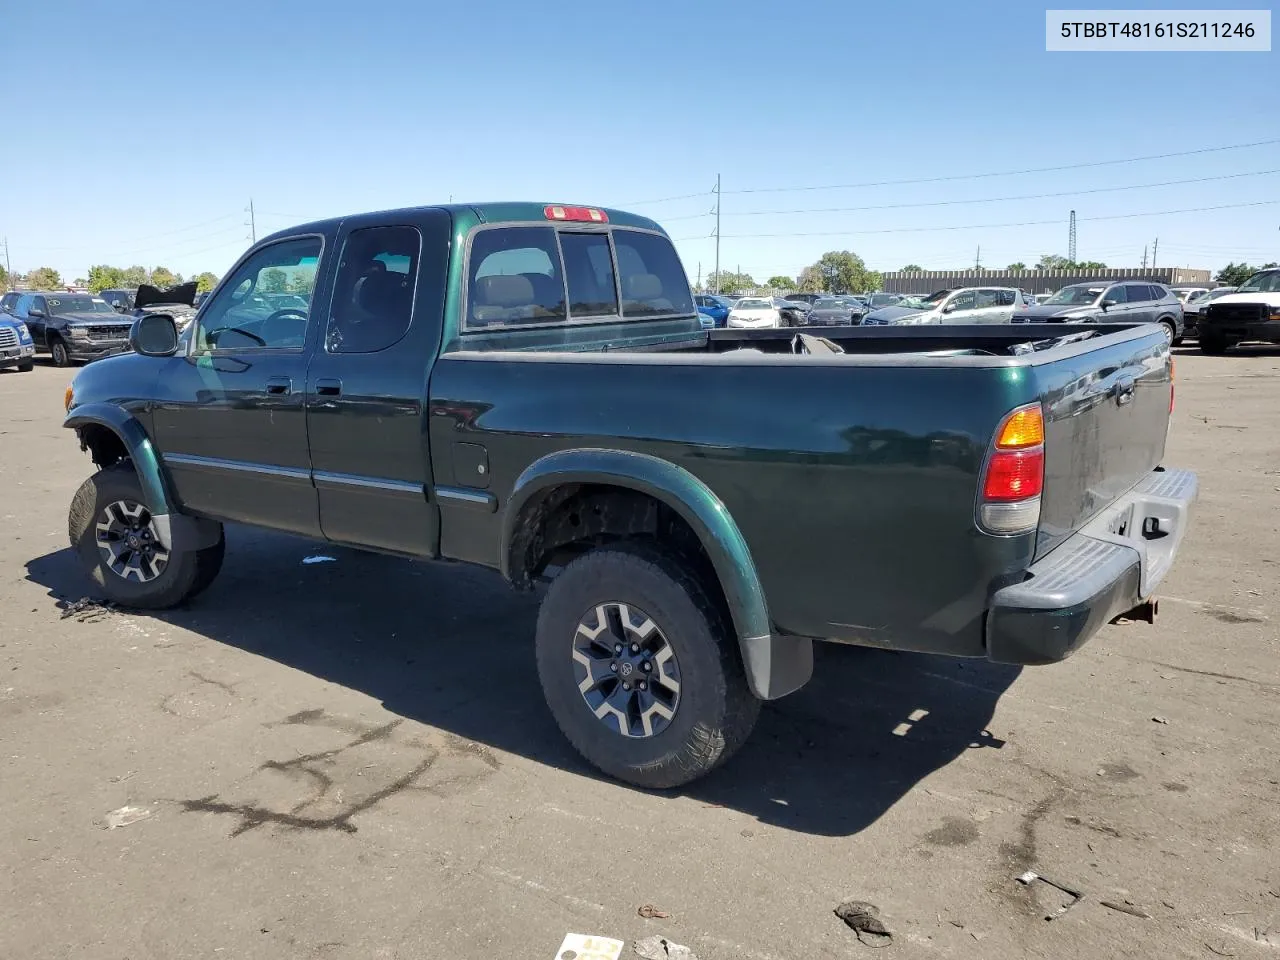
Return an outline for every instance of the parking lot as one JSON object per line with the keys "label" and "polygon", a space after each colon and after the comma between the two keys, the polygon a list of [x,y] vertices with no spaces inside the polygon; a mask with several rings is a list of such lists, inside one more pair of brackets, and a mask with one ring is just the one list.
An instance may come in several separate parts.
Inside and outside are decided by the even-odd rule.
{"label": "parking lot", "polygon": [[[858,956],[869,950],[832,912],[850,897],[878,905],[896,956],[1093,958],[1131,953],[1168,958],[1280,956],[1280,630],[1276,588],[1280,548],[1280,350],[1260,348],[1207,357],[1180,350],[1176,409],[1166,462],[1200,471],[1199,512],[1162,594],[1157,625],[1113,624],[1066,664],[1029,670],[825,645],[811,686],[766,708],[754,737],[732,764],[681,792],[648,794],[598,778],[561,738],[542,701],[531,647],[537,597],[512,593],[497,576],[468,568],[417,564],[239,528],[230,530],[222,577],[188,608],[154,617],[76,605],[89,591],[67,548],[66,505],[93,466],[60,424],[67,371],[0,372],[0,611],[0,956],[30,958],[553,958],[568,931],[627,940],[661,933],[707,960],[775,960]],[[1065,913],[1062,886],[1084,894]],[[1055,882],[1017,882],[1029,870]],[[644,904],[670,917],[641,918]]]}

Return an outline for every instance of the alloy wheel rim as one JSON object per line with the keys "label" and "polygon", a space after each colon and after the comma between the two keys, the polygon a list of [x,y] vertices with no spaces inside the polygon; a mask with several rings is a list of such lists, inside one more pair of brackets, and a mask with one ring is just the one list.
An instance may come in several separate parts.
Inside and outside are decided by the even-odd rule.
{"label": "alloy wheel rim", "polygon": [[96,542],[104,563],[115,575],[124,580],[135,580],[140,583],[149,583],[161,575],[169,562],[170,553],[160,542],[151,513],[144,505],[128,500],[117,500],[105,507],[99,514],[95,530]]}
{"label": "alloy wheel rim", "polygon": [[679,664],[671,644],[653,619],[637,606],[621,602],[608,602],[597,605],[582,616],[573,637],[572,650],[579,693],[594,716],[614,732],[629,738],[648,738],[662,733],[674,718],[679,706],[681,688]]}

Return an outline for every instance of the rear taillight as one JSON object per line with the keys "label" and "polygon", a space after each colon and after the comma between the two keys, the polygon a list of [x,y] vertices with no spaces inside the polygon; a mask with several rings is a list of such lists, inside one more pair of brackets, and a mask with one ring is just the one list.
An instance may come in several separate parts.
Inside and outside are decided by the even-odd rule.
{"label": "rear taillight", "polygon": [[1018,408],[1007,415],[1001,422],[982,479],[979,519],[981,526],[990,533],[1007,535],[1031,532],[1038,526],[1044,478],[1044,421],[1041,406],[1037,403]]}
{"label": "rear taillight", "polygon": [[1170,386],[1169,413],[1171,416],[1174,410],[1175,376],[1175,360],[1171,355],[1170,360]]}
{"label": "rear taillight", "polygon": [[551,220],[608,223],[608,214],[601,209],[578,206],[548,205],[544,207],[544,218]]}

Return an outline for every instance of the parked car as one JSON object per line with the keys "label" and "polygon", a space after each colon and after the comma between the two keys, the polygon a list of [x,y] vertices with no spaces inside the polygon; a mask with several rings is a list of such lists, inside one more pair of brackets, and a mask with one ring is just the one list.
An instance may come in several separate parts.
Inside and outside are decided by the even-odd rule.
{"label": "parked car", "polygon": [[781,311],[771,298],[743,297],[733,306],[728,315],[726,323],[727,328],[774,328],[782,326]]}
{"label": "parked car", "polygon": [[[191,323],[196,313],[196,281],[190,281],[163,290],[147,284],[141,285],[136,292],[133,300],[134,306],[130,313],[131,318],[136,319],[148,313],[165,313],[172,316],[180,333]],[[307,307],[307,299],[292,295],[266,295],[264,299],[272,310],[285,310],[290,308]]]}
{"label": "parked car", "polygon": [[729,298],[714,294],[700,294],[695,297],[695,304],[700,312],[712,318],[714,327],[724,327],[732,304]]}
{"label": "parked car", "polygon": [[1198,318],[1198,338],[1201,351],[1208,354],[1220,354],[1242,341],[1257,341],[1280,344],[1280,268],[1268,268],[1254,274],[1233,293],[1215,299],[1202,309]]}
{"label": "parked car", "polygon": [[1184,336],[1198,336],[1198,320],[1207,305],[1222,297],[1237,291],[1237,286],[1222,286],[1213,289],[1183,305],[1184,321]]}
{"label": "parked car", "polygon": [[898,304],[903,299],[903,295],[898,294],[880,293],[875,293],[866,298],[869,309],[871,311]]}
{"label": "parked car", "polygon": [[16,298],[11,314],[28,327],[37,351],[50,353],[55,366],[65,367],[75,362],[92,360],[128,349],[131,321],[119,316],[105,300],[86,294],[55,293],[21,293]]}
{"label": "parked car", "polygon": [[23,373],[33,370],[35,347],[29,329],[23,321],[0,309],[0,369],[15,368]]}
{"label": "parked car", "polygon": [[1199,286],[1174,286],[1169,288],[1184,306],[1201,298],[1206,294],[1210,292],[1210,288]]}
{"label": "parked car", "polygon": [[[264,238],[243,254],[183,336],[165,313],[140,317],[132,329],[133,353],[87,365],[70,384],[65,423],[97,466],[69,506],[69,543],[100,597],[129,608],[162,609],[179,605],[212,584],[224,560],[223,522],[237,522],[390,554],[487,566],[523,590],[547,580],[524,679],[541,685],[550,713],[578,752],[605,773],[648,788],[673,788],[707,774],[746,742],[763,700],[790,694],[811,679],[815,638],[1028,665],[1064,660],[1118,614],[1146,615],[1185,535],[1196,476],[1163,465],[1174,373],[1165,337],[1147,325],[1059,326],[1053,335],[1002,324],[975,334],[915,329],[886,355],[887,330],[831,330],[824,339],[785,329],[701,331],[688,281],[670,239],[653,220],[615,210],[511,203],[407,209],[316,222]],[[326,291],[324,309],[246,319],[235,310],[282,271]],[[476,668],[455,680],[469,697],[494,693],[485,673],[492,650],[464,650]],[[226,591],[217,600],[241,619],[255,617],[252,595]],[[431,598],[397,598],[418,605],[425,635],[431,633]]]}
{"label": "parked car", "polygon": [[809,304],[802,301],[798,302],[783,298],[773,298],[779,313],[781,325],[791,327],[802,326],[806,324],[810,308]]}
{"label": "parked car", "polygon": [[102,290],[96,295],[104,300],[119,313],[132,313],[135,308],[135,297],[137,293],[137,288],[111,288]]}
{"label": "parked car", "polygon": [[846,326],[852,323],[850,304],[843,298],[828,297],[815,301],[807,319],[807,324],[811,326]]}
{"label": "parked car", "polygon": [[1023,314],[1027,312],[1019,290],[1015,288],[982,287],[956,289],[924,301],[887,307],[873,312],[863,319],[863,325],[979,324],[1010,323],[1016,313]]}
{"label": "parked car", "polygon": [[1162,324],[1171,343],[1178,344],[1183,340],[1184,328],[1182,304],[1168,288],[1160,284],[1127,281],[1111,283],[1106,280],[1069,285],[1061,289],[1041,305],[1017,312],[1012,322],[1157,323]]}

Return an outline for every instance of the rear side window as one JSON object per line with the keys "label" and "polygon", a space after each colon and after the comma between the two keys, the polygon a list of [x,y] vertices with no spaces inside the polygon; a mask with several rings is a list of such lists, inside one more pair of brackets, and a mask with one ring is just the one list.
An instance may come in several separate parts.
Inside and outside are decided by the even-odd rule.
{"label": "rear side window", "polygon": [[330,353],[371,353],[386,349],[403,339],[411,324],[418,263],[420,258],[421,238],[416,228],[408,226],[382,226],[353,230],[346,240],[338,269],[326,342]]}
{"label": "rear side window", "polygon": [[668,239],[660,235],[618,230],[613,232],[622,292],[622,316],[628,317],[692,315],[695,311],[687,278],[673,246]]}
{"label": "rear side window", "polygon": [[1115,286],[1106,290],[1102,299],[1110,300],[1117,304],[1128,302],[1125,286]]}
{"label": "rear side window", "polygon": [[546,227],[512,227],[481,230],[474,235],[470,255],[470,275],[468,327],[482,327],[566,320],[565,289],[554,228]]}
{"label": "rear side window", "polygon": [[[997,290],[997,302],[999,306],[1014,306],[1016,298],[1014,290]],[[1030,294],[1026,296],[1030,299]]]}

